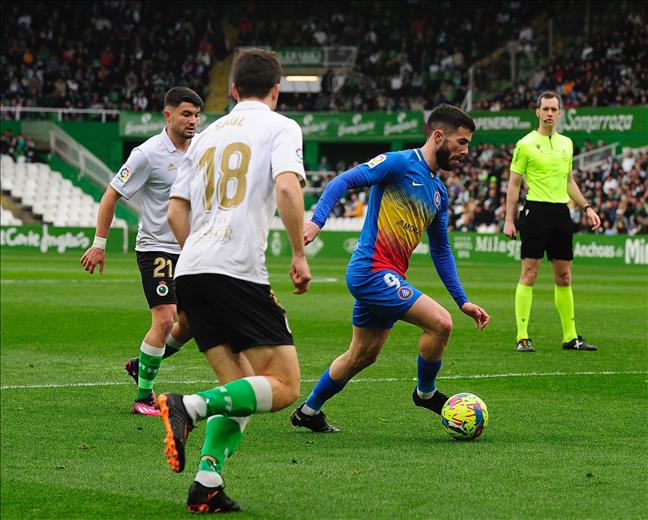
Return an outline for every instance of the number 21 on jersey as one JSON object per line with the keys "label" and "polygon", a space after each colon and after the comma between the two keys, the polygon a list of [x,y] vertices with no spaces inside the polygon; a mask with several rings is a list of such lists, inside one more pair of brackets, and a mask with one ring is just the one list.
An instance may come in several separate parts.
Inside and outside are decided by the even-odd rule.
{"label": "number 21 on jersey", "polygon": [[[251,156],[251,149],[246,143],[229,143],[224,149],[217,172],[214,164],[216,153],[216,147],[208,148],[200,159],[198,165],[199,169],[204,170],[204,205],[206,213],[212,210],[215,191],[218,207],[225,210],[237,207],[244,199],[247,186],[246,180]],[[218,179],[214,178],[218,173]]]}

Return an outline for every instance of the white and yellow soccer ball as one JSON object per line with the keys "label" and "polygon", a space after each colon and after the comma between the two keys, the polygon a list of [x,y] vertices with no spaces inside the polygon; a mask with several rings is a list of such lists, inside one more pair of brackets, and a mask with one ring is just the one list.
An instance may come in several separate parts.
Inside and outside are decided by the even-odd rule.
{"label": "white and yellow soccer ball", "polygon": [[449,398],[442,409],[441,416],[441,422],[443,427],[450,436],[458,440],[472,440],[479,437],[487,426],[489,421],[489,415],[487,407],[483,400],[474,394],[468,393],[458,393]]}

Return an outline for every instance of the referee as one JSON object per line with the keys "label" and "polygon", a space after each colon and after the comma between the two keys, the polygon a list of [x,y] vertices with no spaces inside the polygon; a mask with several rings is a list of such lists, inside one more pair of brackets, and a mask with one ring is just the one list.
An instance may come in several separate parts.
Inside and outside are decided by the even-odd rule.
{"label": "referee", "polygon": [[[594,351],[598,348],[587,343],[576,333],[573,295],[571,286],[573,251],[572,241],[573,235],[571,218],[567,203],[570,198],[583,210],[593,231],[601,225],[600,218],[583,196],[573,178],[572,171],[573,145],[571,139],[556,132],[556,126],[561,114],[561,102],[558,94],[547,90],[539,96],[536,107],[536,114],[539,120],[538,129],[531,132],[517,142],[510,168],[510,175],[507,192],[504,233],[513,240],[519,228],[522,244],[521,248],[522,268],[515,296],[515,309],[517,328],[517,352],[534,352],[535,348],[528,334],[528,324],[531,310],[533,289],[545,251],[552,265],[555,284],[554,301],[560,317],[563,331],[563,349]],[[515,218],[522,178],[526,178],[528,189],[525,205],[518,218],[516,230]]]}

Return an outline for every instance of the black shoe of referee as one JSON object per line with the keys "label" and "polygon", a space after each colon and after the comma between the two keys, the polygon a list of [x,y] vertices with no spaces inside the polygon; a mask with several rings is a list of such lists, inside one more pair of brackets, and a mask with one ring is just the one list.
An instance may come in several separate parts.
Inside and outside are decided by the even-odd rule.
{"label": "black shoe of referee", "polygon": [[568,342],[562,344],[562,348],[565,350],[575,350],[590,351],[594,351],[598,350],[596,346],[586,343],[582,336],[580,335]]}

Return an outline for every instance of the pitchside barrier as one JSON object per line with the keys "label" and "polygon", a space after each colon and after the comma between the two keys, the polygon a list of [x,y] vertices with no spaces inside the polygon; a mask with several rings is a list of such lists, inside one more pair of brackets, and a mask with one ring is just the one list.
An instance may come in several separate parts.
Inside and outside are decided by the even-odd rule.
{"label": "pitchside barrier", "polygon": [[[0,231],[0,243],[3,251],[31,251],[45,253],[83,252],[93,243],[94,228],[61,228],[44,225],[40,226],[1,226]],[[574,236],[574,257],[580,263],[606,265],[648,265],[648,235],[627,235],[609,236],[578,234]],[[514,262],[520,259],[520,240],[513,241],[500,234],[483,234],[471,232],[450,232],[450,243],[457,262]],[[309,257],[328,258],[349,258],[356,244],[359,236],[358,232],[324,231],[306,249]],[[287,257],[291,254],[288,238],[284,230],[272,230],[269,235],[267,257]],[[121,229],[112,228],[107,245],[107,252],[125,252],[134,247],[134,234]],[[429,247],[425,238],[415,251],[414,255],[429,255]]]}
{"label": "pitchside barrier", "polygon": [[[606,265],[648,265],[648,235],[623,236],[606,236],[583,234],[574,236],[574,259],[580,263]],[[512,241],[502,234],[483,234],[472,232],[450,232],[450,246],[458,262],[514,262],[520,259],[520,250],[521,244],[519,240]],[[306,248],[308,256],[320,258],[349,257],[357,243],[359,234],[355,232],[322,231],[315,240]],[[266,256],[290,256],[290,247],[287,236],[284,231],[271,231]],[[416,249],[414,255],[430,255],[426,236]]]}
{"label": "pitchside barrier", "polygon": [[[93,243],[95,228],[79,227],[57,227],[45,225],[26,225],[22,226],[0,226],[0,244],[3,252],[10,251],[52,253],[60,254],[71,251],[82,253]],[[111,228],[106,248],[107,252],[127,252],[129,244],[128,232],[127,228]]]}

